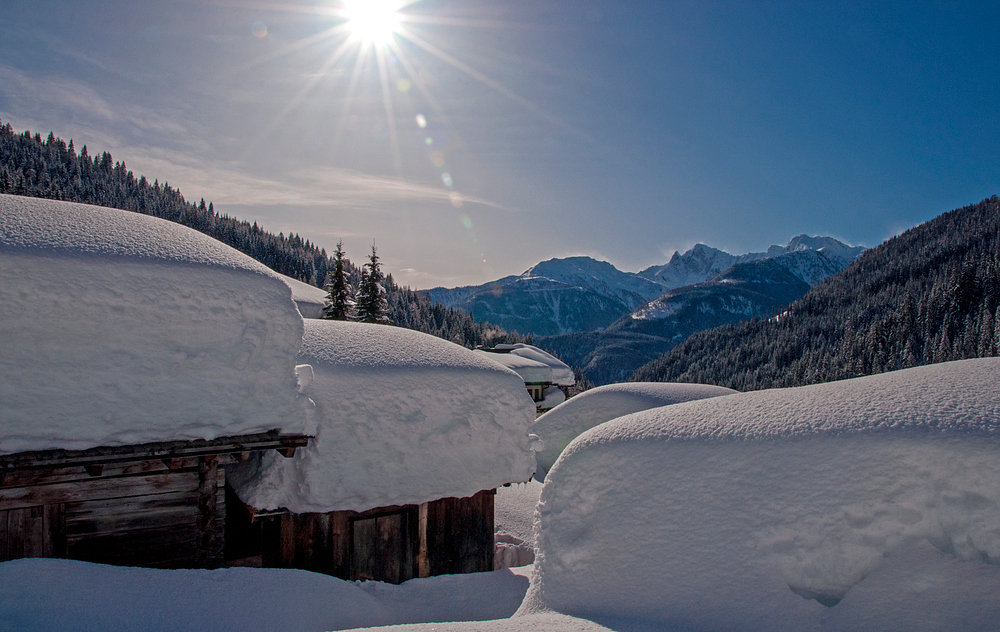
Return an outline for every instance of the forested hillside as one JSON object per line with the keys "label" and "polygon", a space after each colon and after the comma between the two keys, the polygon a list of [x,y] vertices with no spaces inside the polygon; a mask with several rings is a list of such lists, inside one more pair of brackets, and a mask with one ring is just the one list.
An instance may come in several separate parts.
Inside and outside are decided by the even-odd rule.
{"label": "forested hillside", "polygon": [[[72,141],[68,144],[51,132],[44,141],[39,134],[15,133],[10,124],[0,126],[0,193],[72,201],[126,210],[154,216],[188,226],[217,239],[259,261],[275,271],[321,287],[334,263],[324,250],[295,234],[275,236],[258,225],[217,213],[212,203],[189,203],[178,190],[156,180],[151,183],[143,176],[136,177],[123,162],[115,162],[107,151],[91,158],[85,146],[77,153]],[[530,342],[530,337],[511,334],[496,326],[477,322],[467,313],[435,304],[425,296],[396,285],[389,277],[386,284],[390,320],[393,324],[438,336],[469,347],[484,344]],[[348,261],[347,268],[356,288],[360,270]]]}
{"label": "forested hillside", "polygon": [[825,382],[938,362],[998,355],[1000,340],[1000,198],[994,196],[979,203],[950,212],[914,228],[865,253],[852,266],[818,284],[777,318],[755,320],[696,333],[671,351],[636,371],[632,380],[697,382],[750,390]]}

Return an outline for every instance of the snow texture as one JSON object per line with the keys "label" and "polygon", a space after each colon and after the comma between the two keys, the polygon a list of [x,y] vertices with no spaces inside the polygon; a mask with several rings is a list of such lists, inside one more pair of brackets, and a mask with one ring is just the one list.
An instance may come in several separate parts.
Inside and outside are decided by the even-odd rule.
{"label": "snow texture", "polygon": [[116,567],[75,561],[48,559],[25,559],[0,563],[0,630],[24,632],[59,630],[63,632],[201,631],[212,632],[309,632],[421,622],[482,620],[509,617],[518,609],[528,585],[528,568],[410,580],[399,586],[377,582],[351,582],[302,570],[236,568],[217,570],[164,570]]}
{"label": "snow texture", "polygon": [[498,569],[517,567],[532,563],[534,559],[534,522],[536,508],[543,485],[535,479],[526,483],[515,484],[499,488],[494,499],[494,520],[495,546],[494,567]]}
{"label": "snow texture", "polygon": [[302,392],[316,403],[314,413],[319,426],[315,439],[289,459],[268,454],[233,470],[231,479],[242,499],[258,509],[286,508],[296,513],[370,509],[389,505],[421,503],[445,497],[464,497],[511,482],[527,481],[536,467],[527,432],[536,408],[518,375],[470,350],[426,334],[389,326],[325,320],[306,320],[299,362],[313,366],[314,379]]}
{"label": "snow texture", "polygon": [[745,393],[653,409],[622,417],[587,431],[566,448],[550,472],[541,494],[535,570],[522,612],[550,609],[603,622],[617,617],[654,622],[668,629],[768,631],[851,630],[996,630],[1000,615],[1000,394],[1000,358],[941,364],[816,386]]}
{"label": "snow texture", "polygon": [[[378,628],[378,632],[610,632],[609,628],[587,620],[554,613],[541,613],[514,617],[509,619],[481,621],[466,623],[460,622],[408,625],[397,625]],[[620,632],[629,632],[621,628]]]}
{"label": "snow texture", "polygon": [[501,352],[492,352],[479,350],[475,352],[507,367],[518,373],[525,383],[545,383],[563,386],[571,386],[575,384],[575,378],[570,367],[552,355],[534,346],[520,343],[516,344],[499,344],[494,348]]}
{"label": "snow texture", "polygon": [[291,290],[292,298],[302,317],[310,319],[323,319],[327,296],[327,292],[319,288],[288,276],[278,275]]}
{"label": "snow texture", "polygon": [[295,391],[295,355],[300,345],[302,324],[287,287],[276,274],[242,254],[192,229],[141,214],[73,203],[0,195],[0,453],[56,448],[75,449],[166,440],[205,439],[277,429],[307,433],[306,417]]}
{"label": "snow texture", "polygon": [[570,442],[585,431],[615,418],[648,409],[694,400],[733,394],[737,391],[722,387],[707,385],[671,383],[622,383],[598,387],[579,394],[536,419],[530,431],[539,436],[544,443],[544,449],[536,454],[538,466],[537,478],[543,481],[546,472],[552,467],[559,455]]}

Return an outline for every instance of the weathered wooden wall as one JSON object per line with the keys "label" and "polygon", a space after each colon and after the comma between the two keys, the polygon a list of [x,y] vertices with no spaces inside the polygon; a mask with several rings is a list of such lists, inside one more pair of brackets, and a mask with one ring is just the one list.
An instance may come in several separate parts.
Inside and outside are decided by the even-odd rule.
{"label": "weathered wooden wall", "polygon": [[260,537],[260,563],[265,567],[305,569],[351,580],[367,579],[398,583],[420,576],[493,570],[493,490],[484,490],[469,498],[447,498],[421,505],[383,507],[360,513],[348,511],[302,514],[285,513],[257,518],[261,530],[255,531],[249,514],[238,517],[231,511],[227,531],[232,556],[246,557],[255,552],[246,542],[251,538]]}
{"label": "weathered wooden wall", "polygon": [[171,568],[194,567],[219,567],[223,561],[223,530],[225,521],[224,472],[213,455],[175,459],[153,459],[125,463],[6,471],[0,481],[0,561],[25,557],[59,557],[112,564]]}
{"label": "weathered wooden wall", "polygon": [[484,490],[468,498],[445,498],[427,504],[427,549],[431,575],[492,571],[494,547],[494,490]]}

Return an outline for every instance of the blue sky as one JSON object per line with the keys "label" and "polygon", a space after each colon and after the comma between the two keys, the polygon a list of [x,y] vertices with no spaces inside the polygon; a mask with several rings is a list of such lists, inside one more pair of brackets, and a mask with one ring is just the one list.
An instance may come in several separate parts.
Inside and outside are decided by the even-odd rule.
{"label": "blue sky", "polygon": [[737,253],[760,250],[801,233],[830,235],[869,246],[944,211],[1000,192],[1000,2],[679,2],[512,0],[423,0],[404,7],[403,30],[379,66],[376,49],[348,41],[338,2],[162,2],[6,0],[0,18],[0,119],[19,130],[48,131],[126,161],[131,170],[178,186],[189,199],[209,199],[223,212],[260,222],[273,231],[295,231],[329,249],[341,238],[349,256],[359,261],[373,239],[395,279],[418,288],[478,283],[519,272],[547,258],[586,253],[632,271],[664,261],[699,241]]}

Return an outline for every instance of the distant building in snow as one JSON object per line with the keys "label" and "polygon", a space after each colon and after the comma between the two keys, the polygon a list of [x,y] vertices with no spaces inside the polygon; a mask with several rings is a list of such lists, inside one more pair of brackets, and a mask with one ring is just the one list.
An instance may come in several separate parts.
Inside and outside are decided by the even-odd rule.
{"label": "distant building in snow", "polygon": [[480,347],[475,351],[513,370],[521,376],[529,393],[536,404],[536,408],[539,413],[549,410],[566,400],[568,388],[575,384],[575,377],[571,368],[554,356],[534,346],[518,343],[520,344],[499,344],[494,347]]}
{"label": "distant building in snow", "polygon": [[189,228],[140,214],[69,203],[0,195],[0,557],[59,557],[114,564],[182,568],[243,564],[310,569],[349,579],[378,579],[397,582],[417,576],[493,569],[493,488],[529,479],[535,467],[528,430],[535,412],[517,375],[457,345],[416,332],[383,326],[301,319],[286,281],[255,261]]}

